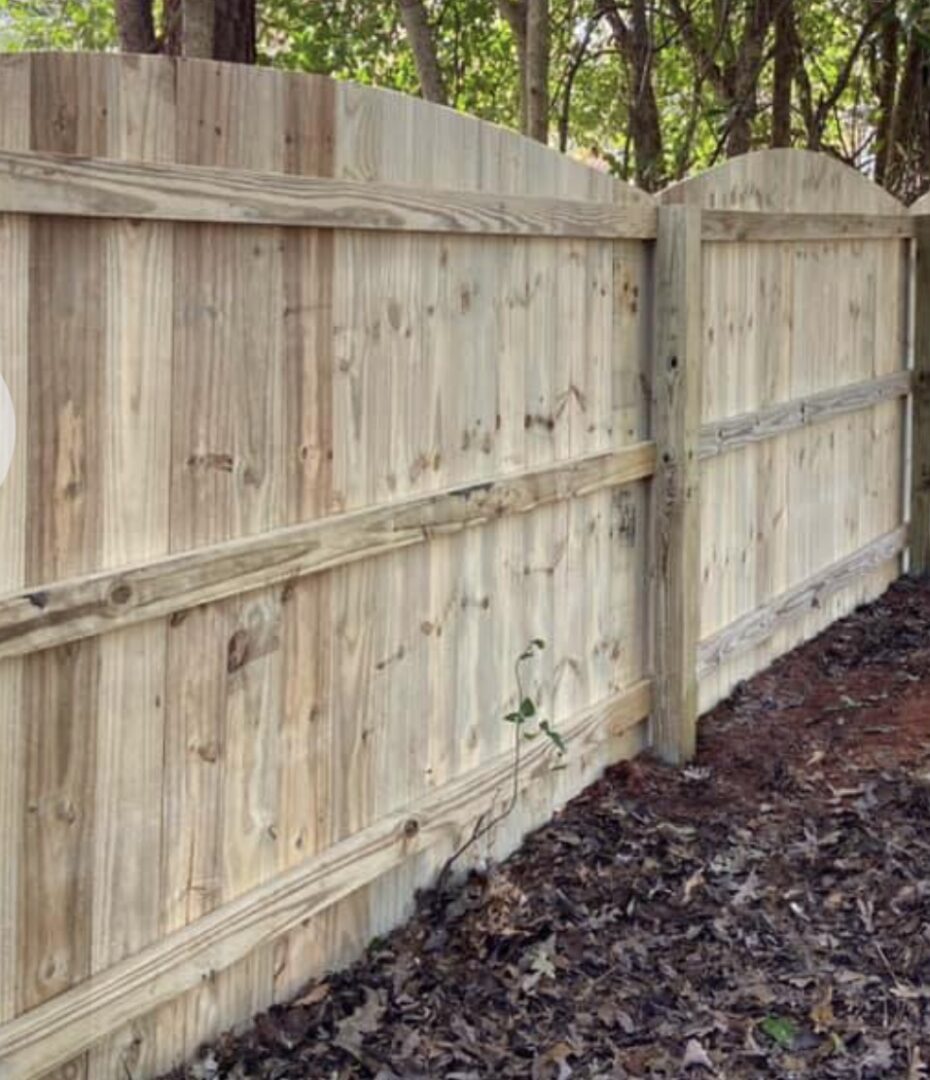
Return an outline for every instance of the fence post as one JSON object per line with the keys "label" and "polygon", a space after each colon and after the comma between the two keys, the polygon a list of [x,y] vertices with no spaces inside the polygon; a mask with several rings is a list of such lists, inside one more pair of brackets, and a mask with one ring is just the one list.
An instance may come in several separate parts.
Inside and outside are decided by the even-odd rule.
{"label": "fence post", "polygon": [[920,574],[930,572],[930,212],[924,215],[915,216],[916,274],[914,298],[913,351],[914,378],[913,385],[910,532],[910,571]]}
{"label": "fence post", "polygon": [[655,269],[655,322],[652,379],[653,434],[657,445],[657,469],[652,489],[651,587],[652,663],[654,682],[653,745],[660,757],[677,764],[694,756],[696,740],[697,700],[696,664],[700,609],[700,519],[698,441],[701,393],[701,210],[696,206],[670,205],[659,208]]}

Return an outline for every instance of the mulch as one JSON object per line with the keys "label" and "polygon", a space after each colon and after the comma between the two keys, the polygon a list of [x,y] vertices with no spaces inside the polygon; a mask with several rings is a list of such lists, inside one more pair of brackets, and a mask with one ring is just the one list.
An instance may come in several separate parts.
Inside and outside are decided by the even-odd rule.
{"label": "mulch", "polygon": [[610,770],[504,863],[444,894],[423,895],[412,921],[372,947],[356,966],[309,985],[294,1002],[257,1017],[251,1029],[213,1044],[177,1078],[441,1078],[746,1077],[928,1077],[930,1064],[930,584],[904,578],[879,600],[842,621],[745,684],[701,721],[697,760],[678,771],[645,757]]}

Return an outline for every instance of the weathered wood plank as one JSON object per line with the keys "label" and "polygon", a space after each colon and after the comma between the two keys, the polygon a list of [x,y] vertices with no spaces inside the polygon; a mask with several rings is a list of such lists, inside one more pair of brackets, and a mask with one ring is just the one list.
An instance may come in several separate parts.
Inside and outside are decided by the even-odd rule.
{"label": "weathered wood plank", "polygon": [[417,188],[399,185],[190,165],[134,163],[97,158],[75,158],[61,155],[5,152],[0,153],[0,212],[104,218],[120,218],[395,231],[567,237],[648,239],[656,237],[656,210],[649,206],[623,206],[616,203]]}
{"label": "weathered wood plank", "polygon": [[[32,1080],[125,1023],[188,990],[399,865],[436,844],[465,833],[478,816],[508,797],[512,771],[512,753],[508,751],[428,794],[259,887],[255,888],[65,993],[0,1028],[0,1080]],[[579,754],[636,726],[648,715],[651,703],[651,685],[646,679],[579,713],[559,728],[572,753]],[[525,750],[519,779],[520,789],[547,777],[552,764],[545,744],[540,740]]]}
{"label": "weathered wood plank", "polygon": [[845,414],[869,408],[882,402],[907,395],[911,387],[911,373],[903,370],[891,374],[816,393],[743,414],[703,424],[700,429],[699,452],[701,460]]}
{"label": "weathered wood plank", "polygon": [[479,484],[462,486],[377,507],[351,512],[166,557],[144,565],[55,582],[0,600],[0,657],[21,655],[97,634],[416,544],[510,514],[523,513],[542,505],[647,478],[655,469],[655,444],[644,442],[609,453],[601,453]]}
{"label": "weathered wood plank", "polygon": [[796,213],[713,209],[704,211],[702,221],[702,239],[709,242],[726,242],[769,241],[773,242],[906,239],[914,235],[914,221],[905,215],[853,213]]}
{"label": "weathered wood plank", "polygon": [[[0,1022],[11,1018],[17,1011],[19,899],[22,878],[30,869],[23,842],[24,771],[28,722],[23,707],[24,660],[0,661],[0,739],[5,750],[0,756],[0,888]],[[0,370],[9,390],[20,427],[17,439],[22,446],[23,422],[29,411],[29,306],[30,222],[22,217],[0,216]],[[28,476],[26,454],[16,447],[8,475],[0,485],[0,585],[3,592],[22,589],[26,582],[27,546],[30,528],[27,512]],[[28,148],[30,136],[30,93],[31,57],[5,54],[0,60],[0,145],[7,148]]]}
{"label": "weathered wood plank", "polygon": [[651,577],[653,586],[652,639],[655,700],[653,740],[657,750],[664,758],[676,762],[689,759],[695,751],[697,709],[696,649],[699,632],[700,529],[698,439],[701,405],[701,210],[685,206],[660,207],[655,270],[655,346],[652,382],[654,435],[658,452],[653,494],[652,524],[653,532]]}
{"label": "weathered wood plank", "polygon": [[882,536],[736,620],[698,643],[698,676],[704,677],[729,658],[745,651],[768,639],[795,618],[821,605],[826,598],[901,553],[907,541],[907,528],[903,526]]}
{"label": "weathered wood plank", "polygon": [[924,573],[930,570],[930,216],[915,216],[913,220],[916,231],[916,265],[913,340],[914,384],[912,420],[912,445],[910,507],[910,568],[917,573]]}

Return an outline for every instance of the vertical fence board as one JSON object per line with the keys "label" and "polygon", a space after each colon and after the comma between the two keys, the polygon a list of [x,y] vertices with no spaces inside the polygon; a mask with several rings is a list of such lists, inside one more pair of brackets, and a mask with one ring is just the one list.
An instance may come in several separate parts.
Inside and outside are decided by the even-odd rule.
{"label": "vertical fence board", "polygon": [[659,459],[653,486],[653,620],[652,635],[654,688],[653,740],[658,753],[674,762],[688,760],[695,751],[697,708],[696,650],[699,633],[700,603],[700,514],[697,442],[701,411],[701,214],[697,207],[660,207],[655,274],[655,344],[652,384],[654,434]]}
{"label": "vertical fence board", "polygon": [[930,205],[922,215],[915,216],[916,232],[916,272],[915,291],[913,423],[913,447],[911,469],[911,569],[918,574],[930,571]]}
{"label": "vertical fence board", "polygon": [[[23,451],[28,413],[30,221],[20,216],[0,215],[0,369],[12,398],[18,426],[17,444],[9,473],[0,488],[0,591],[9,592],[20,589],[26,581],[27,515],[27,456]],[[17,936],[20,928],[19,899],[23,875],[30,872],[28,852],[23,849],[23,819],[26,722],[22,696],[24,660],[0,660],[0,740],[5,750],[0,756],[0,879],[0,1024],[17,1013],[16,991],[18,962]],[[27,56],[0,56],[0,99],[5,103],[0,112],[0,146],[9,150],[28,150],[30,139],[30,92],[31,58]]]}

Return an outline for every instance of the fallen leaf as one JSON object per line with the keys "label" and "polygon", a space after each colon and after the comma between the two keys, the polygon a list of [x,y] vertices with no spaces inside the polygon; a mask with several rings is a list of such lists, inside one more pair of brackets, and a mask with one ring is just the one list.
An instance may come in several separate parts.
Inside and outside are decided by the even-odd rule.
{"label": "fallen leaf", "polygon": [[693,892],[698,888],[705,883],[704,868],[700,868],[687,879],[684,888],[683,901],[686,905],[689,903]]}
{"label": "fallen leaf", "polygon": [[712,1061],[707,1052],[702,1045],[697,1039],[692,1038],[687,1041],[681,1067],[685,1070],[693,1068],[703,1068],[712,1072],[716,1071]]}
{"label": "fallen leaf", "polygon": [[293,1004],[296,1006],[309,1006],[317,1004],[326,998],[330,992],[330,987],[328,983],[322,982],[313,987],[306,993],[296,999]]}
{"label": "fallen leaf", "polygon": [[364,1036],[372,1033],[377,1030],[385,1010],[385,991],[364,987],[365,1001],[348,1016],[337,1022],[335,1043],[353,1054],[360,1050]]}
{"label": "fallen leaf", "polygon": [[881,1039],[870,1043],[868,1050],[861,1060],[860,1064],[862,1069],[869,1068],[869,1069],[888,1070],[893,1066],[894,1058],[894,1052],[889,1040]]}
{"label": "fallen leaf", "polygon": [[810,1018],[814,1025],[814,1030],[821,1034],[826,1033],[835,1024],[835,1018],[832,1006],[833,991],[832,986],[828,986],[815,1001],[810,1011]]}

